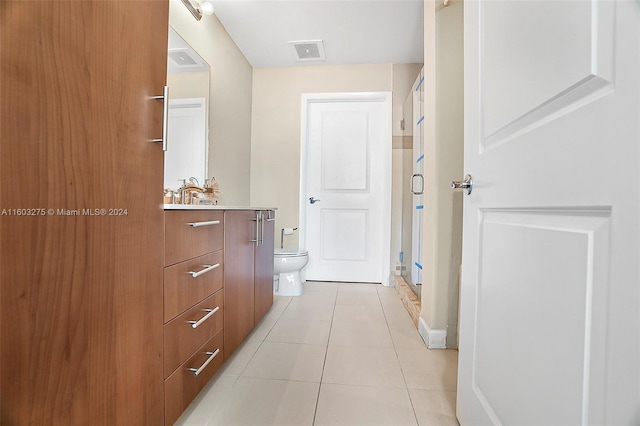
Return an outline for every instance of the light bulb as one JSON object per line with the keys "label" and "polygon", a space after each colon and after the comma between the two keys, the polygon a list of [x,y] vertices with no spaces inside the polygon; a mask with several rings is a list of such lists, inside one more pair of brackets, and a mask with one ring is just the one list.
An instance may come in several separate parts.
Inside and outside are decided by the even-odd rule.
{"label": "light bulb", "polygon": [[214,12],[214,7],[212,2],[208,1],[203,1],[200,6],[201,12],[206,15],[212,15]]}

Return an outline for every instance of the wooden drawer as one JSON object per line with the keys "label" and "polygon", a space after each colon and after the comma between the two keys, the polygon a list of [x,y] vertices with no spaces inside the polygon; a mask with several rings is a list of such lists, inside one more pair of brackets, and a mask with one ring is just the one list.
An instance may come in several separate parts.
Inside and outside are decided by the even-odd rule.
{"label": "wooden drawer", "polygon": [[214,251],[222,249],[223,245],[224,228],[223,224],[224,211],[165,211],[165,266],[169,266],[188,259]]}
{"label": "wooden drawer", "polygon": [[164,378],[168,377],[171,373],[203,344],[223,328],[223,290],[221,290],[174,319],[164,326]]}
{"label": "wooden drawer", "polygon": [[[164,319],[165,323],[223,287],[224,274],[223,255],[223,249],[218,251],[168,267],[164,267]],[[196,277],[188,272],[199,272],[205,270],[207,266],[220,265]]]}
{"label": "wooden drawer", "polygon": [[[191,357],[184,363],[165,380],[165,425],[172,425],[194,398],[213,376],[223,363],[223,330],[220,330],[217,334],[208,341]],[[214,353],[218,351],[217,355],[204,367],[198,376],[194,376],[194,373],[189,368],[199,369],[211,356],[205,353]]]}

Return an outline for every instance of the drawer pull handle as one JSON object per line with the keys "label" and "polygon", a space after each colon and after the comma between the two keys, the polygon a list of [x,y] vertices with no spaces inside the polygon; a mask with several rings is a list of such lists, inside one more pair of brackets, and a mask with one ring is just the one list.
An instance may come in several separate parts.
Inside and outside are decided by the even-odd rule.
{"label": "drawer pull handle", "polygon": [[209,356],[205,362],[198,368],[188,368],[189,371],[193,372],[193,375],[196,377],[200,374],[213,359],[217,356],[220,351],[220,349],[216,349],[215,352],[205,352],[205,354]]}
{"label": "drawer pull handle", "polygon": [[195,227],[199,227],[215,225],[220,224],[220,222],[219,220],[215,220],[213,221],[193,222],[187,223],[187,225],[188,225],[195,228]]}
{"label": "drawer pull handle", "polygon": [[209,312],[207,314],[197,321],[193,321],[193,320],[187,322],[191,324],[192,328],[194,329],[201,325],[201,324],[213,315],[220,309],[218,305],[213,309],[204,309],[205,312]]}
{"label": "drawer pull handle", "polygon": [[196,272],[190,271],[186,272],[189,274],[194,278],[196,278],[219,267],[220,265],[221,264],[217,263],[213,265],[203,265],[204,269],[201,270]]}

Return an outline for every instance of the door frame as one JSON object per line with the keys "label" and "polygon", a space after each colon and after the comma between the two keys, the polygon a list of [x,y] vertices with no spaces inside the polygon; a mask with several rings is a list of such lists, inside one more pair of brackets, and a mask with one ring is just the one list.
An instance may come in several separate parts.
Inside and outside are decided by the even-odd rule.
{"label": "door frame", "polygon": [[302,93],[301,98],[301,127],[300,150],[299,221],[299,247],[306,247],[307,235],[306,236],[307,224],[306,209],[308,161],[308,122],[309,106],[314,103],[339,102],[375,102],[382,103],[385,108],[385,113],[388,118],[386,121],[385,138],[388,142],[386,147],[383,151],[383,163],[378,170],[383,174],[383,196],[380,201],[382,212],[382,242],[381,253],[382,259],[380,267],[382,284],[386,286],[391,285],[390,279],[391,225],[392,152],[392,92],[347,92],[325,93]]}

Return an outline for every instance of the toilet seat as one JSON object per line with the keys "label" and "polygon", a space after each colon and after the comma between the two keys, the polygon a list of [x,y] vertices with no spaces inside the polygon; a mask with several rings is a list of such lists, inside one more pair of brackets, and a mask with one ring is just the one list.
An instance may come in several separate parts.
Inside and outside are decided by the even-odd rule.
{"label": "toilet seat", "polygon": [[274,256],[279,257],[300,257],[309,255],[307,250],[302,250],[287,248],[283,248],[285,249],[275,249],[274,254]]}

